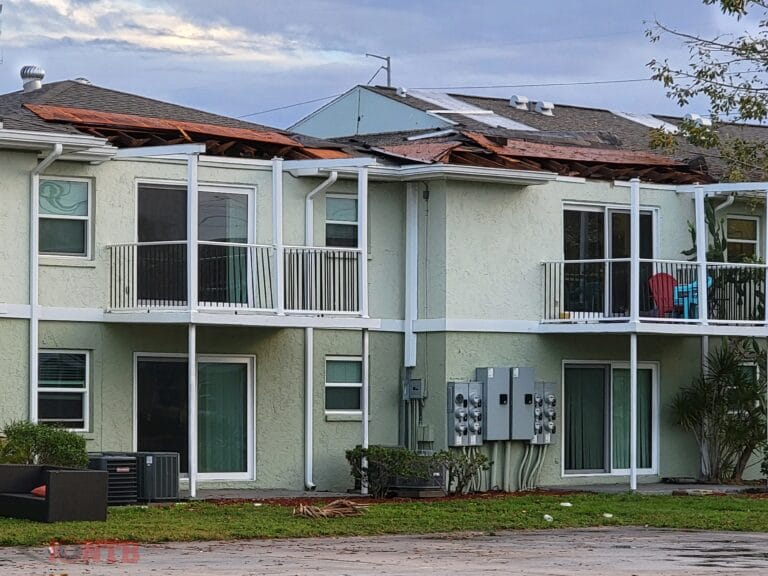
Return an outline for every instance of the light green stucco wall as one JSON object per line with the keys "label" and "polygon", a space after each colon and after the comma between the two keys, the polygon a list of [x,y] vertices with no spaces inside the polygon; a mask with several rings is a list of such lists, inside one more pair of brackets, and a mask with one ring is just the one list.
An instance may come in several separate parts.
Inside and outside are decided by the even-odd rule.
{"label": "light green stucco wall", "polygon": [[29,362],[28,333],[28,321],[22,320],[0,318],[0,425],[7,422],[26,419],[28,414],[28,368]]}
{"label": "light green stucco wall", "polygon": [[[276,329],[198,327],[198,354],[250,356],[255,357],[254,432],[255,454],[255,480],[247,485],[269,488],[301,489],[303,485],[304,407],[304,331],[300,329]],[[147,326],[51,322],[42,322],[40,332],[41,348],[89,350],[91,359],[91,429],[86,435],[89,450],[131,450],[133,440],[133,407],[135,354],[186,353],[187,331],[185,326]],[[315,331],[314,384],[315,482],[320,490],[343,490],[353,486],[344,452],[362,442],[361,418],[338,421],[325,418],[324,407],[325,355],[361,356],[361,331]],[[397,415],[402,338],[394,334],[371,334],[370,397],[370,437],[372,443],[397,444]],[[18,417],[26,416],[26,375],[24,371],[15,389],[24,394],[11,394],[14,401],[3,405],[0,422],[7,421],[15,404]]]}
{"label": "light green stucco wall", "polygon": [[[430,350],[429,370],[424,371],[427,375],[430,394],[425,411],[425,421],[435,426],[438,449],[446,446],[446,381],[474,379],[476,367],[497,366],[532,366],[536,371],[536,380],[557,383],[562,401],[562,367],[564,361],[600,361],[629,362],[629,336],[601,335],[540,335],[473,333],[434,333],[420,336],[420,350]],[[692,437],[670,423],[669,403],[681,387],[688,385],[699,370],[700,342],[699,338],[640,336],[638,347],[639,362],[658,362],[659,394],[659,476],[645,478],[651,480],[666,476],[698,476],[698,451]],[[561,476],[562,406],[560,406],[559,432],[541,471],[541,485],[560,485],[626,481],[614,476],[595,476],[589,477]],[[522,455],[523,443],[515,442],[512,457],[516,471]]]}

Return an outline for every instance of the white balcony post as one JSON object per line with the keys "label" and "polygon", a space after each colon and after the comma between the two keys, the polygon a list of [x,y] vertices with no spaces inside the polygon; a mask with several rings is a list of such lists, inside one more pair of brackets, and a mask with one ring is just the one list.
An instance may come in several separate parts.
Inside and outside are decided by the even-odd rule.
{"label": "white balcony post", "polygon": [[196,342],[196,324],[189,324],[188,329],[188,443],[188,457],[189,489],[191,498],[195,498],[197,494],[198,450],[198,413],[197,404],[198,392],[197,380],[198,374],[197,365]]}
{"label": "white balcony post", "polygon": [[358,169],[358,187],[357,191],[358,209],[358,245],[360,262],[359,267],[359,294],[360,312],[363,318],[369,317],[368,308],[368,195],[368,168],[364,166]]}
{"label": "white balcony post", "polygon": [[198,306],[198,185],[198,154],[188,154],[187,159],[187,251],[188,307],[190,311],[195,311]]}
{"label": "white balcony post", "polygon": [[630,181],[630,255],[631,259],[630,266],[630,321],[635,324],[639,319],[640,295],[640,264],[639,260],[640,256],[640,181],[637,177]]}
{"label": "white balcony post", "polygon": [[637,488],[637,413],[638,406],[637,397],[637,373],[638,369],[637,346],[637,334],[633,332],[630,336],[630,490],[635,491]]}
{"label": "white balcony post", "polygon": [[272,214],[273,240],[275,263],[275,304],[277,315],[285,315],[284,296],[284,262],[283,217],[283,159],[275,157],[272,161]]}
{"label": "white balcony post", "polygon": [[[369,445],[369,333],[367,329],[362,329],[362,380],[361,401],[362,423],[362,447],[364,451],[368,449]],[[361,481],[361,495],[368,495],[368,483],[367,470],[368,462],[365,456],[361,463],[362,470]]]}
{"label": "white balcony post", "polygon": [[707,229],[705,217],[704,190],[703,186],[697,185],[695,188],[695,219],[696,241],[696,252],[698,271],[698,313],[699,321],[704,324],[708,324],[708,305],[707,282]]}

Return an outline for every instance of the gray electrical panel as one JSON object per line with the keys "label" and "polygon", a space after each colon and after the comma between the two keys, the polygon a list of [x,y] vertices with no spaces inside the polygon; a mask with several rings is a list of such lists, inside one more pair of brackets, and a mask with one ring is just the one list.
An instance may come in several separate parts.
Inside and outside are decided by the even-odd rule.
{"label": "gray electrical panel", "polygon": [[552,444],[553,438],[557,431],[557,424],[558,408],[556,395],[557,387],[555,383],[540,382],[536,382],[534,396],[534,438],[530,441],[534,444]]}
{"label": "gray electrical panel", "polygon": [[485,399],[485,420],[483,428],[484,432],[483,437],[485,441],[501,441],[510,439],[510,414],[511,410],[510,393],[510,367],[505,367],[476,368],[476,380],[483,384],[483,395]]}
{"label": "gray electrical panel", "polygon": [[409,379],[405,389],[405,393],[404,400],[422,400],[427,398],[426,387],[423,379]]}
{"label": "gray electrical panel", "polygon": [[529,367],[516,367],[510,369],[511,393],[510,437],[511,440],[518,440],[531,441],[535,435],[534,428],[534,369]]}
{"label": "gray electrical panel", "polygon": [[447,408],[448,446],[477,446],[482,444],[484,419],[483,384],[475,381],[469,382],[448,382]]}

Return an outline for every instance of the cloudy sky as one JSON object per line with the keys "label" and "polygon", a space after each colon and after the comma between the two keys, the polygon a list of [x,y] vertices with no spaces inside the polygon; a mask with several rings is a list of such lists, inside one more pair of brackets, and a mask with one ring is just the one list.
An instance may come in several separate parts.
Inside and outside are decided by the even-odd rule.
{"label": "cloudy sky", "polygon": [[[748,23],[737,23],[697,0],[554,0],[523,2],[512,0],[143,0],[2,0],[0,87],[3,93],[20,89],[19,68],[33,63],[46,69],[46,82],[82,76],[101,86],[157,98],[280,127],[288,126],[328,100],[261,114],[253,113],[342,93],[354,85],[367,83],[382,62],[365,56],[365,52],[392,56],[392,85],[410,87],[461,87],[458,92],[503,96],[522,94],[534,99],[640,112],[680,113],[658,84],[650,82],[562,86],[512,86],[648,78],[647,61],[668,56],[683,62],[687,56],[675,41],[649,45],[643,34],[648,22],[656,19],[674,27],[705,35],[741,31]],[[372,83],[385,84],[386,76],[381,70]]]}

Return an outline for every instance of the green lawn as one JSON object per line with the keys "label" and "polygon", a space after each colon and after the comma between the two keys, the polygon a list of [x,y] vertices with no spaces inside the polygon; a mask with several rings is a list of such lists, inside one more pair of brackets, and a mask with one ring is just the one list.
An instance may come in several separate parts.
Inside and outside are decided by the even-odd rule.
{"label": "green lawn", "polygon": [[[671,528],[751,531],[768,531],[768,500],[736,496],[674,497],[670,496],[573,494],[566,496],[548,496],[536,495],[432,501],[396,502],[371,505],[364,516],[335,519],[312,519],[292,517],[292,507],[269,504],[258,506],[248,503],[221,505],[202,503],[181,504],[164,507],[116,507],[110,509],[108,522],[91,522],[42,524],[19,520],[0,518],[0,545],[38,545],[50,542],[73,543],[88,541],[125,541],[150,542],[228,539],[366,535],[463,531],[494,531],[498,530],[633,525]],[[546,514],[552,515],[554,521],[548,522],[542,517]],[[571,502],[573,507],[561,507],[560,502]],[[605,513],[613,514],[612,518],[603,517]]]}

